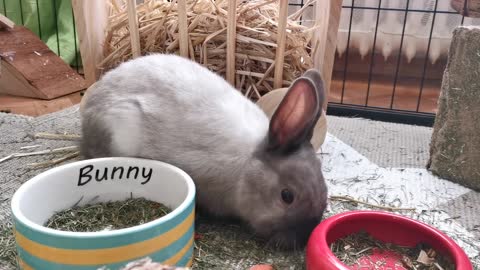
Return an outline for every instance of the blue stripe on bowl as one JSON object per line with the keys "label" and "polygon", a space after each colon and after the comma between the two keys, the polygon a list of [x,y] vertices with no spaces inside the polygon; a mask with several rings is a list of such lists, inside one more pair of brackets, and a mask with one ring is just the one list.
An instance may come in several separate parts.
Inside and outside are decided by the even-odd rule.
{"label": "blue stripe on bowl", "polygon": [[188,262],[189,262],[193,255],[194,249],[194,244],[192,244],[191,248],[189,250],[180,260],[177,265],[179,266],[186,267]]}
{"label": "blue stripe on bowl", "polygon": [[[189,241],[194,235],[194,226],[192,226],[188,231],[186,234],[181,237],[181,244],[175,247],[173,243],[171,246],[167,247],[168,248],[172,247],[172,252],[168,251],[169,255],[163,254],[159,252],[150,256],[154,262],[155,261],[160,262],[165,260],[175,255],[183,248],[187,245]],[[193,248],[193,242],[191,247]]]}
{"label": "blue stripe on bowl", "polygon": [[[88,270],[97,269],[105,265],[99,265],[81,266],[75,265],[55,264],[51,262],[43,260],[30,254],[17,245],[18,256],[29,266],[36,270]],[[193,235],[194,231],[194,226],[191,226],[189,230],[184,235],[171,245],[153,254],[148,255],[153,261],[158,262],[164,261],[177,254],[180,250],[186,246]],[[122,268],[129,262],[143,258],[148,256],[141,257],[113,264],[109,264],[107,267],[111,270],[116,270]],[[177,265],[180,266],[186,266],[190,258],[193,254],[193,246],[193,244],[182,258]]]}
{"label": "blue stripe on bowl", "polygon": [[41,244],[53,247],[67,249],[93,249],[112,248],[141,242],[161,235],[174,228],[185,220],[194,210],[194,200],[192,200],[187,208],[176,216],[162,223],[134,233],[100,237],[96,236],[62,236],[54,234],[37,231],[28,227],[24,224],[14,217],[15,228],[23,235],[27,238]]}

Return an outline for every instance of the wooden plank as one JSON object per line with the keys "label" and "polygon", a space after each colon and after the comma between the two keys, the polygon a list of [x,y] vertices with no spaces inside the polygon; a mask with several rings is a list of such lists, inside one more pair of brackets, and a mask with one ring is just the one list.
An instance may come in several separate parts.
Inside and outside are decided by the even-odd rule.
{"label": "wooden plank", "polygon": [[284,58],[286,42],[286,28],[288,17],[288,0],[280,0],[279,7],[278,29],[277,44],[275,60],[274,81],[274,88],[281,88],[283,85],[283,72]]}
{"label": "wooden plank", "polygon": [[19,96],[24,97],[33,97],[37,98],[46,99],[46,95],[39,91],[28,82],[14,67],[4,60],[0,59],[0,93]]}
{"label": "wooden plank", "polygon": [[[357,76],[363,76],[364,78],[368,78],[370,70],[367,68],[372,62],[370,57],[362,58],[359,52],[355,50],[350,50],[348,57],[347,80],[349,80],[352,75]],[[390,87],[392,92],[394,78],[397,68],[397,60],[396,56],[392,56],[386,62],[383,55],[377,53],[374,57],[373,61],[375,65],[373,72],[373,76],[387,76],[391,78]],[[406,78],[416,78],[421,79],[423,72],[423,66],[425,61],[425,57],[414,57],[409,64],[407,61],[401,61],[399,67],[399,79]],[[434,65],[428,63],[428,69],[425,75],[425,80],[442,80],[445,67],[447,63],[447,57],[443,57],[438,59]],[[340,72],[343,74],[345,67],[345,54],[340,58],[336,57],[334,63],[333,72]]]}
{"label": "wooden plank", "polygon": [[321,26],[315,34],[314,39],[316,43],[316,52],[314,56],[314,67],[321,71],[324,82],[327,95],[323,108],[326,109],[328,102],[328,98],[330,91],[331,80],[335,56],[336,44],[342,6],[342,1],[338,0],[317,0],[315,4],[315,13],[314,17],[317,25]]}
{"label": "wooden plank", "polygon": [[22,26],[15,26],[13,30],[7,31],[0,31],[0,54],[2,70],[2,75],[0,78],[0,93],[5,93],[20,96],[34,97],[44,99],[51,99],[85,89],[86,89],[86,83],[84,79],[51,50],[30,30]]}
{"label": "wooden plank", "polygon": [[127,8],[128,20],[130,36],[132,49],[132,54],[133,58],[135,58],[141,56],[140,38],[139,33],[138,22],[138,18],[136,8],[136,0],[127,0]]}
{"label": "wooden plank", "polygon": [[8,18],[2,14],[0,14],[0,29],[4,28],[8,29],[12,29],[15,25],[15,23]]}
{"label": "wooden plank", "polygon": [[226,78],[229,83],[234,86],[235,84],[235,79],[236,57],[235,53],[236,49],[236,27],[237,23],[236,18],[237,0],[229,0],[228,9],[227,33],[227,54],[226,59],[227,63],[226,72]]}
{"label": "wooden plank", "polygon": [[77,33],[79,40],[79,44],[87,87],[97,81],[101,73],[97,66],[104,58],[103,51],[103,44],[105,37],[105,31],[107,23],[109,8],[105,1],[94,1],[72,0],[72,6],[74,13]]}
{"label": "wooden plank", "polygon": [[50,100],[43,100],[34,98],[20,97],[5,95],[0,94],[0,111],[5,112],[35,117],[51,113],[65,109],[80,103],[82,97],[81,95],[82,91],[63,96]]}
{"label": "wooden plank", "polygon": [[180,55],[186,58],[188,58],[188,53],[189,55],[188,49],[189,43],[188,38],[188,34],[187,9],[186,0],[179,0],[177,1],[178,11],[178,16],[179,38],[179,43]]}
{"label": "wooden plank", "polygon": [[[329,98],[330,102],[342,102],[346,104],[351,104],[364,106],[366,98],[369,82],[368,77],[361,74],[348,74],[348,80],[345,85],[345,90],[342,92],[343,84],[343,72],[334,72],[332,77],[330,94]],[[420,88],[420,78],[404,78],[397,82],[393,107],[394,109],[414,111],[416,110]],[[373,79],[370,84],[370,89],[368,101],[368,105],[376,107],[390,108],[392,93],[392,76],[384,76],[375,74]],[[420,112],[434,113],[436,112],[441,80],[426,80],[423,89],[420,107]]]}

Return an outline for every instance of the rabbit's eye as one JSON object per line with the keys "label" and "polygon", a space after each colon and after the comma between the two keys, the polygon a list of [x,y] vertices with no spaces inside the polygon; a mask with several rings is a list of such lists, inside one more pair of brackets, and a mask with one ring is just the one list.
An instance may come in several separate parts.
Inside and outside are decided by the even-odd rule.
{"label": "rabbit's eye", "polygon": [[281,196],[283,201],[288,204],[291,204],[294,200],[294,196],[292,192],[291,191],[287,189],[283,189],[281,192]]}

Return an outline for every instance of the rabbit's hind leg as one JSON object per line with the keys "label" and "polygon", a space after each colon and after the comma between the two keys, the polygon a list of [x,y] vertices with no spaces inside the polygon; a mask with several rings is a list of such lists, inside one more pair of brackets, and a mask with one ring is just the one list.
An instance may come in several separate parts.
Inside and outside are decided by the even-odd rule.
{"label": "rabbit's hind leg", "polygon": [[119,157],[123,156],[134,157],[138,155],[140,151],[141,141],[141,112],[137,106],[124,104],[114,108],[110,108],[105,112],[98,112],[93,115],[85,114],[82,120],[82,133],[81,152],[84,157],[89,158],[110,157],[114,156]]}

